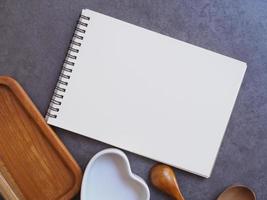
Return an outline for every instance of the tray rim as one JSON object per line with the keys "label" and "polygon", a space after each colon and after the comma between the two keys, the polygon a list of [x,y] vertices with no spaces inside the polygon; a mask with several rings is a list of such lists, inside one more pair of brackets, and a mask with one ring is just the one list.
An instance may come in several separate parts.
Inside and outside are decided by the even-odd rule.
{"label": "tray rim", "polygon": [[60,158],[65,165],[65,166],[69,168],[73,175],[74,179],[73,186],[65,193],[59,197],[59,200],[67,199],[71,199],[73,197],[79,192],[81,184],[82,177],[82,173],[81,169],[73,157],[59,138],[53,130],[47,123],[35,105],[27,94],[22,87],[16,80],[11,77],[7,76],[0,76],[0,85],[3,85],[9,88],[16,97],[20,102],[26,111],[33,120],[42,131],[43,136],[46,138]]}

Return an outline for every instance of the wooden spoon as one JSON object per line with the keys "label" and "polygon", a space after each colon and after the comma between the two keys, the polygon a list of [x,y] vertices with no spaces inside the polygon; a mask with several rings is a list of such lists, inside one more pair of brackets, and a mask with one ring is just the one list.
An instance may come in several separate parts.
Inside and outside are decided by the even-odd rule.
{"label": "wooden spoon", "polygon": [[177,182],[175,175],[171,167],[168,166],[163,164],[157,164],[151,169],[150,174],[150,179],[153,185],[160,190],[165,193],[169,195],[175,199],[176,200],[184,200],[184,199],[183,195],[182,195],[178,185]]}
{"label": "wooden spoon", "polygon": [[225,190],[225,191],[221,193],[221,195],[216,199],[219,200],[256,200],[256,196],[255,194],[252,190],[245,186],[241,185],[234,185],[229,187]]}

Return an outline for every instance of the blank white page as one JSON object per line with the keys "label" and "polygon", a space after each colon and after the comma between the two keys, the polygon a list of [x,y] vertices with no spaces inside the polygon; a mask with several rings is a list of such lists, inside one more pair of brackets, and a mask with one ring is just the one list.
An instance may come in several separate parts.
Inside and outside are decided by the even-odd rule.
{"label": "blank white page", "polygon": [[82,14],[90,18],[77,58],[65,93],[56,118],[48,118],[48,123],[89,137],[144,156],[179,168],[206,177],[210,176],[232,110],[246,69],[246,63],[186,43],[89,10],[83,10]]}

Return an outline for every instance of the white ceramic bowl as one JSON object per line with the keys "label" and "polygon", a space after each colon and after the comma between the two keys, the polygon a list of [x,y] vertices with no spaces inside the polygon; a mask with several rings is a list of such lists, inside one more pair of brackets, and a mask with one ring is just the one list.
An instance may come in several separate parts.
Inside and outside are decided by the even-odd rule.
{"label": "white ceramic bowl", "polygon": [[111,148],[101,151],[94,156],[90,161],[87,166],[85,171],[82,183],[81,194],[81,200],[150,200],[150,193],[147,185],[143,179],[136,175],[132,173],[130,166],[129,161],[126,155],[120,150]]}

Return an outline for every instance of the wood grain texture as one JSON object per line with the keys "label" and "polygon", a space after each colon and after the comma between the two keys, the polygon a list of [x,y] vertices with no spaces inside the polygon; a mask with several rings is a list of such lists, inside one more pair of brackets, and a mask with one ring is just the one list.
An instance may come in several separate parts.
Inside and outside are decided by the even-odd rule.
{"label": "wood grain texture", "polygon": [[6,199],[11,200],[25,200],[25,199],[14,180],[2,161],[1,159],[0,162],[0,192]]}
{"label": "wood grain texture", "polygon": [[38,111],[24,91],[16,81],[8,77],[0,77],[0,167],[0,191],[6,199],[37,199],[39,200],[70,199],[80,190],[81,176],[81,171],[78,165],[50,127],[46,123],[42,116]]}

